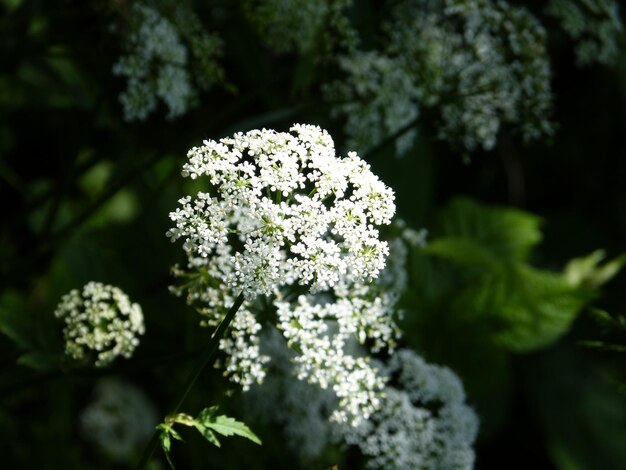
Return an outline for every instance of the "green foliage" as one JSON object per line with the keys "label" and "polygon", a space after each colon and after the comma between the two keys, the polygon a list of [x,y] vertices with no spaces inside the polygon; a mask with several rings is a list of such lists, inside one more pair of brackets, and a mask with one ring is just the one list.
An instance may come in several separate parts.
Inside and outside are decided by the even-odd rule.
{"label": "green foliage", "polygon": [[212,406],[202,410],[196,418],[184,413],[180,413],[166,417],[165,422],[158,425],[159,435],[161,446],[171,467],[174,468],[170,455],[171,443],[171,438],[181,441],[183,440],[179,433],[172,427],[177,424],[195,428],[206,440],[217,447],[222,447],[215,433],[227,437],[236,435],[247,439],[259,445],[263,443],[245,424],[225,415],[217,415],[219,406]]}
{"label": "green foliage", "polygon": [[597,250],[586,256],[579,258],[575,258],[568,262],[564,269],[564,276],[569,284],[575,286],[582,286],[590,288],[598,288],[610,280],[617,275],[626,263],[626,252],[610,261],[600,264],[606,256],[605,250]]}
{"label": "green foliage", "polygon": [[[436,214],[431,238],[427,246],[413,251],[411,265],[411,287],[404,300],[406,310],[414,313],[405,317],[405,329],[416,332],[410,341],[434,361],[452,365],[463,377],[470,392],[483,408],[483,426],[488,431],[500,417],[508,391],[510,354],[528,353],[548,347],[569,331],[574,320],[597,294],[594,283],[572,283],[566,274],[537,268],[528,262],[542,238],[539,217],[516,209],[485,205],[464,197],[454,199]],[[454,346],[446,347],[446,338],[454,338]],[[500,401],[491,398],[500,394]]]}
{"label": "green foliage", "polygon": [[563,275],[534,268],[528,264],[529,254],[542,238],[539,229],[540,219],[533,215],[514,209],[485,206],[464,198],[454,200],[439,213],[437,220],[437,236],[422,250],[423,254],[446,261],[445,270],[441,270],[441,276],[454,276],[451,287],[458,293],[454,296],[448,291],[442,297],[453,299],[449,304],[450,315],[457,315],[488,326],[490,341],[511,352],[526,352],[549,345],[567,331],[576,316],[591,297],[591,293],[568,283]]}

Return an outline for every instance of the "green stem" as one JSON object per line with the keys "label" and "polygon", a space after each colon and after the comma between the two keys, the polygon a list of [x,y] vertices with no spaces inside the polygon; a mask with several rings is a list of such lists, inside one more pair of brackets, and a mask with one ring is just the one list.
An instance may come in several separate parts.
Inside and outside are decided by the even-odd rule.
{"label": "green stem", "polygon": [[[244,300],[243,292],[239,295],[211,338],[204,351],[202,352],[201,357],[188,379],[183,393],[171,413],[172,414],[178,413],[183,404],[201,373],[212,360],[217,350],[220,341],[224,334]],[[159,443],[159,431],[156,429],[150,441],[144,450],[143,454],[136,468],[138,470],[143,470],[148,463]]]}

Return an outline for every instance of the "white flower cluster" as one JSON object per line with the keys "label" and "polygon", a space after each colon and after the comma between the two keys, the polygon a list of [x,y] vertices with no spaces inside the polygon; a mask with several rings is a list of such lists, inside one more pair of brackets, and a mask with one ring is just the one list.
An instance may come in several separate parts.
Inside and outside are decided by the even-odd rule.
{"label": "white flower cluster", "polygon": [[[345,116],[348,137],[347,145],[352,148],[358,148],[365,151],[380,143],[387,137],[414,123],[419,115],[419,104],[424,95],[418,83],[396,59],[375,51],[358,52],[340,57],[338,63],[340,70],[349,76],[349,81],[340,80],[325,89],[326,97],[329,101],[339,103],[331,109],[334,116]],[[415,138],[415,129],[410,129],[396,140],[396,150],[399,155],[405,154],[411,147]]]}
{"label": "white flower cluster", "polygon": [[[224,372],[245,389],[264,378],[264,365],[270,358],[259,351],[260,313],[268,307],[266,300],[253,301],[258,294],[265,294],[276,310],[278,327],[297,352],[298,375],[325,388],[330,386],[341,400],[337,419],[354,420],[369,414],[376,408],[381,381],[365,357],[356,357],[348,353],[345,339],[353,335],[376,350],[392,346],[396,331],[390,313],[390,296],[373,294],[365,285],[383,269],[389,246],[380,240],[377,226],[389,223],[395,210],[393,192],[371,172],[368,165],[352,152],[345,158],[336,158],[332,138],[318,126],[294,125],[288,134],[269,130],[253,131],[218,141],[206,141],[202,147],[192,149],[183,170],[183,176],[205,178],[207,191],[180,200],[181,207],[169,215],[176,225],[167,234],[174,241],[183,238],[188,261],[186,269],[175,268],[175,276],[185,280],[181,286],[171,288],[174,293],[186,296],[188,303],[198,306],[208,325],[217,326],[239,292],[244,292],[247,300],[235,317],[230,331],[219,346],[227,354]],[[290,301],[299,286],[318,294]]]}
{"label": "white flower cluster", "polygon": [[614,65],[619,57],[621,50],[619,43],[623,28],[619,13],[618,3],[614,0],[550,0],[545,12],[560,20],[561,25],[571,38],[577,42],[576,50],[578,65],[588,65],[595,62],[606,65]]}
{"label": "white flower cluster", "polygon": [[112,70],[115,75],[126,77],[128,86],[120,95],[119,99],[123,107],[126,121],[144,120],[155,110],[160,100],[167,106],[169,119],[175,118],[183,114],[196,103],[198,89],[205,89],[221,78],[221,70],[215,62],[216,56],[220,53],[221,41],[215,36],[205,32],[196,16],[190,11],[177,7],[177,22],[182,23],[182,28],[161,14],[156,8],[141,2],[135,2],[130,9],[129,31],[124,44],[125,54],[115,63]]}
{"label": "white flower cluster", "polygon": [[[231,290],[224,284],[224,280],[230,277],[234,271],[228,251],[224,246],[220,246],[210,260],[203,258],[190,259],[187,271],[175,265],[172,273],[182,281],[182,285],[170,286],[170,291],[176,295],[185,297],[189,305],[194,305],[202,317],[201,325],[216,328],[220,323],[235,300]],[[259,352],[259,334],[262,327],[255,315],[253,302],[244,302],[235,316],[225,336],[220,342],[219,347],[224,353],[224,373],[232,381],[239,384],[245,392],[255,383],[261,383],[265,376],[265,366],[271,357]]]}
{"label": "white flower cluster", "polygon": [[397,470],[412,470],[417,468],[429,470],[442,469],[468,470],[473,468],[474,460],[473,444],[478,430],[478,418],[472,409],[465,404],[465,396],[462,384],[458,377],[448,368],[428,364],[411,350],[400,350],[392,358],[386,372],[397,381],[386,388],[381,409],[368,420],[356,427],[342,426],[341,434],[347,443],[358,447],[369,459],[366,467],[374,469]]}
{"label": "white flower cluster", "polygon": [[[279,331],[270,326],[261,337],[262,351],[272,357],[271,369],[263,383],[252,388],[243,398],[247,412],[256,418],[276,424],[282,429],[287,447],[304,461],[316,458],[333,439],[329,418],[337,406],[337,398],[331,389],[322,389],[317,385],[296,379],[293,362],[295,354]],[[312,465],[299,465],[300,468],[312,467]]]}
{"label": "white flower cluster", "polygon": [[[347,423],[328,421],[334,405],[333,395],[317,387],[292,379],[289,362],[282,361],[262,386],[255,387],[247,402],[251,412],[282,427],[288,448],[306,461],[317,457],[331,444],[345,444],[357,447],[366,458],[366,468],[392,470],[437,469],[468,470],[473,468],[474,458],[473,444],[478,431],[478,419],[474,411],[466,404],[462,383],[450,369],[428,364],[412,350],[399,350],[392,356],[388,365],[381,367],[381,373],[388,374],[393,382],[384,388],[379,410],[355,427]],[[284,355],[286,348],[278,335],[263,338],[263,344],[271,349],[272,357]]]}
{"label": "white flower cluster", "polygon": [[145,394],[138,388],[128,383],[115,379],[104,379],[96,385],[93,401],[82,411],[80,418],[81,429],[85,438],[93,443],[110,459],[116,462],[127,462],[135,456],[142,448],[150,437],[154,428],[158,421],[154,407]]}
{"label": "white flower cluster", "polygon": [[404,140],[396,145],[400,153],[409,149],[414,135],[405,128],[427,109],[435,111],[438,137],[471,151],[480,146],[487,150],[494,147],[499,129],[506,124],[518,129],[526,140],[532,140],[551,132],[551,126],[547,119],[551,108],[550,73],[545,46],[545,30],[525,8],[511,6],[502,1],[478,0],[404,0],[395,4],[390,18],[384,25],[387,40],[378,51],[362,52],[340,59],[339,64],[347,78],[329,86],[326,92],[328,99],[337,103],[333,112],[346,118],[346,131],[360,151],[372,148],[386,138],[400,132]]}
{"label": "white flower cluster", "polygon": [[139,343],[138,336],[144,333],[144,321],[141,307],[135,303],[131,303],[127,295],[117,287],[96,282],[89,282],[83,287],[82,291],[74,290],[63,296],[55,311],[55,316],[65,320],[64,336],[66,343],[66,353],[77,360],[88,359],[91,353],[96,355],[95,366],[100,367],[106,366],[118,356],[130,357]]}
{"label": "white flower cluster", "polygon": [[343,13],[352,4],[352,0],[242,0],[244,12],[268,46],[280,53],[286,53],[293,52],[306,53],[317,48],[321,48],[329,50],[335,45],[349,48],[353,46],[356,39],[354,32]]}
{"label": "white flower cluster", "polygon": [[314,292],[331,288],[342,279],[361,281],[375,279],[383,267],[388,250],[386,242],[379,240],[378,225],[389,224],[395,210],[393,191],[383,184],[371,171],[369,165],[352,152],[345,158],[337,158],[331,136],[318,127],[309,125],[294,125],[289,134],[270,130],[256,130],[215,141],[205,141],[203,146],[191,149],[182,175],[193,178],[206,177],[208,191],[182,198],[178,209],[169,216],[176,226],[167,232],[172,241],[183,238],[185,250],[192,265],[221,263],[214,273],[226,275],[219,280],[236,292],[243,291],[249,300],[258,294],[273,294],[280,287],[296,283],[311,287]]}
{"label": "white flower cluster", "polygon": [[293,359],[297,378],[317,385],[324,389],[331,388],[339,400],[339,406],[332,416],[333,420],[355,424],[368,417],[379,408],[380,393],[384,385],[384,380],[372,365],[368,356],[358,356],[359,349],[353,346],[354,337],[362,345],[367,344],[374,353],[384,348],[393,349],[398,332],[392,316],[392,308],[395,297],[385,294],[373,296],[367,286],[360,285],[338,286],[334,289],[334,298],[330,299],[301,295],[295,304],[277,300],[278,328],[287,340],[289,346],[300,353]]}

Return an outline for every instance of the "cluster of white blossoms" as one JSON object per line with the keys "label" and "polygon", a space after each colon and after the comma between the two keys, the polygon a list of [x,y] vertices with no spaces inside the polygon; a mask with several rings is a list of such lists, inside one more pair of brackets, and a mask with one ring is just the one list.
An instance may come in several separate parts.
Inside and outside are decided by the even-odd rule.
{"label": "cluster of white blossoms", "polygon": [[196,103],[198,91],[209,87],[221,78],[222,71],[215,61],[221,50],[221,42],[219,38],[206,32],[193,12],[183,7],[176,8],[176,16],[170,20],[156,8],[147,3],[137,2],[131,6],[124,46],[125,54],[113,65],[113,73],[127,78],[127,87],[120,95],[119,100],[123,107],[124,116],[127,121],[144,120],[157,108],[159,101],[163,102],[168,110],[167,118],[172,119],[183,114]]}
{"label": "cluster of white blossoms", "polygon": [[[471,470],[475,459],[473,447],[479,425],[477,415],[465,402],[465,395],[461,381],[450,369],[426,363],[420,356],[409,350],[397,350],[386,365],[381,364],[380,373],[389,377],[390,381],[384,388],[379,409],[368,418],[353,426],[348,423],[328,420],[337,399],[327,391],[294,379],[290,372],[287,349],[279,335],[263,336],[263,345],[271,350],[272,357],[284,357],[262,385],[254,388],[247,402],[250,411],[257,416],[281,426],[289,449],[308,462],[320,455],[331,444],[341,444],[357,447],[366,458],[366,468],[392,470],[437,469]],[[274,406],[279,401],[282,407]]]}
{"label": "cluster of white blossoms", "polygon": [[[338,63],[342,72],[349,76],[348,80],[341,80],[325,88],[326,97],[329,101],[338,103],[332,108],[332,115],[346,117],[345,129],[348,135],[347,145],[352,148],[358,148],[365,151],[380,143],[387,137],[413,124],[419,115],[419,104],[423,99],[423,91],[418,83],[396,59],[375,51],[353,53],[340,57]],[[415,137],[415,129],[409,129],[396,139],[396,150],[399,155],[405,154],[412,147]]]}
{"label": "cluster of white blossoms", "polygon": [[[226,353],[225,373],[245,389],[264,378],[264,366],[270,357],[261,354],[259,349],[260,315],[269,305],[276,310],[276,325],[295,350],[299,376],[322,387],[331,387],[341,400],[336,419],[355,420],[376,410],[381,382],[367,358],[351,355],[345,340],[352,335],[375,350],[392,346],[396,331],[390,315],[388,296],[371,294],[366,286],[384,267],[388,249],[387,243],[379,239],[378,226],[390,223],[395,210],[394,195],[371,171],[368,165],[353,152],[345,158],[337,158],[331,136],[315,125],[293,125],[289,134],[259,129],[217,141],[205,141],[203,146],[191,150],[182,171],[184,176],[206,180],[206,191],[182,198],[178,209],[169,215],[176,226],[167,232],[172,241],[182,239],[188,262],[186,268],[175,267],[175,273],[184,283],[171,289],[197,307],[208,325],[217,326],[239,292],[243,292],[247,299],[219,347]],[[295,292],[303,289],[311,295],[294,297]],[[261,293],[267,300],[253,301]]]}
{"label": "cluster of white blossoms", "polygon": [[[201,325],[213,328],[218,326],[235,300],[236,295],[225,284],[225,280],[231,277],[235,269],[230,260],[230,250],[224,245],[216,248],[216,253],[210,258],[190,258],[187,269],[181,269],[178,265],[173,268],[173,275],[181,281],[180,285],[170,286],[170,291],[178,296],[184,296],[188,304],[194,306],[202,317]],[[265,377],[265,366],[271,358],[259,351],[259,337],[262,327],[255,314],[255,303],[246,301],[238,310],[224,338],[220,340],[219,348],[224,354],[223,372],[232,381],[240,385],[244,391],[248,391],[251,385],[262,382]]]}
{"label": "cluster of white blossoms", "polygon": [[[270,370],[264,382],[251,388],[250,392],[242,397],[246,412],[255,418],[278,425],[284,434],[286,448],[305,461],[319,456],[333,440],[329,418],[338,405],[337,397],[331,389],[323,389],[316,385],[297,379],[294,369],[293,360],[296,352],[289,348],[285,339],[277,329],[271,327],[266,329],[261,338],[262,351],[272,357]],[[299,465],[300,468],[313,467],[313,465]]]}
{"label": "cluster of white blossoms", "polygon": [[[337,419],[337,402],[343,399],[339,390],[317,386],[329,375],[314,376],[319,372],[303,369],[300,359],[308,354],[312,355],[311,364],[333,355],[333,341],[323,341],[332,336],[331,331],[340,336],[345,349],[351,349],[354,354],[368,350],[359,338],[360,329],[356,328],[348,335],[342,336],[336,320],[342,316],[341,293],[336,293],[332,299],[315,296],[298,297],[298,305],[279,306],[279,329],[289,329],[282,323],[290,323],[294,335],[283,332],[282,338],[275,330],[263,335],[261,342],[262,350],[273,357],[272,365],[264,384],[254,387],[247,402],[252,413],[278,425],[283,429],[287,445],[308,467],[331,444],[357,447],[365,458],[367,468],[388,470],[439,469],[468,470],[473,468],[475,458],[473,446],[478,430],[478,417],[467,404],[461,380],[450,369],[429,364],[414,352],[406,349],[395,351],[389,347],[390,357],[386,363],[376,361],[368,362],[367,369],[375,372],[378,381],[377,406],[356,422],[349,419]],[[390,243],[392,251],[385,273],[366,289],[371,293],[389,292],[393,297],[406,288],[407,277],[406,268],[410,247],[423,245],[426,233],[413,231],[400,221],[398,225],[399,236]],[[312,327],[298,331],[299,321],[304,321]],[[387,342],[393,343],[397,335],[388,332]],[[295,337],[297,354],[289,350]],[[352,383],[350,376],[343,375],[340,379]],[[304,374],[309,383],[301,380]],[[300,351],[311,348],[302,355]],[[388,308],[395,308],[392,301]],[[274,405],[281,402],[279,409]]]}
{"label": "cluster of white blossoms", "polygon": [[399,350],[391,359],[385,372],[392,378],[393,382],[386,387],[382,405],[379,411],[356,427],[342,426],[340,433],[347,443],[358,447],[364,455],[368,457],[367,467],[374,469],[397,470],[412,470],[417,468],[429,470],[443,469],[468,470],[473,468],[474,460],[473,444],[478,430],[478,419],[474,411],[465,404],[465,393],[460,379],[448,368],[429,364],[411,350]]}
{"label": "cluster of white blossoms", "polygon": [[127,462],[138,453],[149,439],[158,421],[156,410],[145,394],[141,390],[129,383],[110,378],[101,380],[95,387],[93,399],[81,413],[80,420],[82,433],[86,439],[94,443],[100,451],[110,459],[116,462]]}
{"label": "cluster of white blossoms", "polygon": [[382,183],[371,171],[369,165],[351,151],[346,159],[336,157],[332,137],[325,131],[313,125],[294,125],[288,133],[265,130],[256,130],[215,141],[205,141],[203,146],[191,149],[182,175],[192,178],[205,177],[208,191],[182,198],[178,209],[169,215],[175,226],[167,232],[172,241],[183,239],[185,250],[192,264],[214,263],[216,259],[224,258],[224,279],[219,279],[235,292],[242,291],[249,300],[258,294],[273,294],[279,288],[296,282],[317,291],[331,288],[342,279],[359,282],[374,279],[383,267],[388,250],[387,243],[380,240],[377,226],[390,223],[395,210],[393,191]]}
{"label": "cluster of white blossoms", "polygon": [[550,0],[546,9],[547,13],[559,19],[562,27],[571,38],[575,40],[578,65],[588,65],[595,62],[606,65],[612,65],[616,63],[621,51],[619,42],[623,27],[620,17],[618,3],[614,0]]}
{"label": "cluster of white blossoms", "polygon": [[385,40],[377,50],[357,53],[340,59],[338,64],[346,77],[327,87],[326,96],[335,105],[334,114],[346,117],[346,134],[352,138],[352,144],[362,151],[372,148],[388,137],[398,134],[404,139],[396,145],[400,154],[410,148],[415,134],[410,132],[411,124],[428,109],[434,117],[438,138],[472,151],[479,147],[489,150],[494,147],[499,129],[506,124],[519,131],[527,141],[551,133],[551,125],[548,119],[551,107],[550,72],[545,45],[545,31],[532,14],[522,7],[514,7],[502,1],[478,0],[404,0],[394,4],[389,19],[384,22]]}
{"label": "cluster of white blossoms", "polygon": [[129,359],[140,342],[138,336],[144,333],[144,321],[141,307],[136,303],[131,303],[127,295],[117,287],[96,282],[88,282],[81,291],[75,289],[63,296],[54,313],[57,318],[61,318],[65,321],[64,335],[66,343],[66,353],[77,360],[90,359],[91,354],[95,355],[95,366],[104,367],[120,355]]}
{"label": "cluster of white blossoms", "polygon": [[333,297],[306,295],[299,296],[296,303],[276,300],[278,320],[277,326],[287,340],[289,346],[300,353],[293,359],[297,378],[319,386],[323,389],[330,388],[339,400],[339,406],[332,415],[333,420],[355,424],[368,417],[380,406],[380,394],[385,382],[367,356],[354,347],[354,338],[361,345],[368,345],[370,350],[377,352],[384,348],[392,350],[399,332],[393,318],[393,306],[395,298],[388,294],[373,295],[368,287],[363,285],[340,285],[335,287]]}
{"label": "cluster of white blossoms", "polygon": [[354,45],[355,34],[344,14],[344,10],[351,6],[353,0],[241,0],[244,12],[266,44],[278,53],[288,53],[292,52],[307,53],[316,48],[330,50],[336,45],[346,48],[350,48]]}

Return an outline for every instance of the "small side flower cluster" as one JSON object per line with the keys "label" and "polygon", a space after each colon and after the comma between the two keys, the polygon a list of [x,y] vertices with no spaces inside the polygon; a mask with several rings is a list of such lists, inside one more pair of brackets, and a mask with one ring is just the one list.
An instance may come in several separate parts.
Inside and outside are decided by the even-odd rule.
{"label": "small side flower cluster", "polygon": [[94,399],[81,413],[80,420],[82,431],[85,438],[95,444],[100,451],[113,461],[118,462],[128,462],[142,447],[148,441],[157,422],[157,415],[153,405],[142,391],[129,383],[114,379],[104,379],[97,384],[94,390]]}
{"label": "small side flower cluster", "polygon": [[[293,360],[296,353],[288,347],[286,340],[276,328],[268,327],[261,336],[262,351],[272,357],[271,369],[263,384],[252,387],[250,391],[242,397],[247,412],[256,418],[276,424],[283,430],[286,448],[304,460],[313,459],[320,454],[333,440],[329,418],[337,406],[337,397],[331,389],[323,389],[316,385],[297,379],[294,370]],[[275,406],[278,402],[282,406]]]}
{"label": "small side flower cluster", "polygon": [[142,309],[137,303],[131,303],[127,295],[117,287],[96,282],[90,282],[83,287],[82,291],[74,290],[63,296],[55,311],[55,316],[65,320],[64,336],[66,343],[66,353],[75,359],[79,360],[88,359],[91,353],[96,354],[95,366],[100,367],[106,366],[118,356],[131,357],[139,342],[138,336],[145,332]]}
{"label": "small side flower cluster", "polygon": [[[376,350],[392,346],[396,331],[390,315],[388,296],[373,293],[365,286],[383,270],[388,250],[387,243],[379,239],[378,225],[389,224],[395,210],[393,192],[372,173],[368,165],[352,152],[345,158],[336,158],[332,138],[318,126],[294,125],[288,134],[269,130],[253,131],[216,142],[207,140],[202,147],[192,149],[182,175],[207,180],[207,191],[181,199],[179,208],[169,215],[176,225],[167,234],[173,241],[182,239],[188,262],[186,268],[176,267],[174,275],[187,281],[171,290],[197,307],[207,325],[216,326],[238,293],[243,291],[247,300],[235,317],[231,330],[219,346],[226,354],[225,373],[245,389],[265,378],[264,366],[270,357],[259,352],[260,312],[275,309],[278,328],[298,353],[293,360],[297,364],[299,377],[334,390],[341,402],[336,419],[350,420],[369,415],[377,406],[378,392],[383,383],[365,357],[354,356],[349,351],[345,340],[353,334]],[[311,293],[294,301],[294,293],[304,290]],[[263,301],[254,299],[260,294],[266,295]]]}
{"label": "small side flower cluster", "polygon": [[589,65],[595,62],[606,65],[614,65],[619,57],[620,51],[619,41],[623,28],[619,13],[618,3],[614,0],[550,0],[546,10],[549,15],[556,17],[567,34],[577,43],[576,50],[578,64],[582,66]]}
{"label": "small side flower cluster", "polygon": [[474,411],[466,405],[463,385],[457,376],[448,368],[428,364],[411,350],[400,350],[393,356],[386,372],[398,382],[387,387],[381,409],[368,420],[356,427],[343,426],[340,433],[348,444],[357,446],[365,456],[369,457],[367,467],[373,469],[410,470],[417,468],[431,470],[444,468],[449,469],[468,470],[473,468],[474,460],[473,444],[478,430],[478,419]]}
{"label": "small side flower cluster", "polygon": [[277,326],[287,340],[289,346],[300,352],[293,360],[297,377],[319,386],[323,389],[331,388],[339,400],[339,406],[331,418],[337,421],[355,424],[368,417],[379,408],[379,396],[385,382],[366,355],[356,356],[359,349],[353,346],[353,337],[363,346],[368,343],[369,349],[376,352],[384,348],[392,350],[399,333],[393,320],[392,309],[395,298],[387,294],[376,296],[366,285],[338,285],[334,290],[334,297],[325,299],[310,295],[300,295],[296,303],[276,301],[278,320]]}
{"label": "small side flower cluster", "polygon": [[[203,258],[191,258],[186,270],[176,266],[172,269],[174,276],[182,281],[181,285],[170,286],[170,290],[174,295],[185,297],[188,304],[194,306],[201,316],[201,326],[216,328],[220,323],[235,300],[236,295],[223,282],[234,273],[234,267],[229,262],[229,250],[224,246],[219,246],[210,262]],[[220,341],[219,348],[224,354],[224,375],[247,391],[255,383],[261,383],[265,377],[265,367],[270,359],[269,355],[261,354],[259,347],[259,334],[262,327],[255,314],[253,302],[244,302],[235,316],[225,337]]]}
{"label": "small side flower cluster", "polygon": [[[132,4],[128,26],[129,31],[124,42],[125,54],[113,65],[113,74],[126,77],[128,86],[120,95],[119,99],[123,107],[126,121],[144,120],[156,109],[160,100],[168,109],[167,118],[172,119],[183,114],[196,103],[199,90],[207,89],[222,77],[222,71],[215,61],[221,50],[221,42],[219,38],[206,32],[195,15],[183,7],[177,8],[176,21],[172,21],[163,15],[154,7],[142,2]],[[182,23],[182,29],[176,25]]]}
{"label": "small side flower cluster", "polygon": [[250,21],[256,28],[266,44],[278,53],[307,53],[317,48],[332,50],[335,45],[349,49],[353,47],[357,38],[343,11],[352,5],[352,0],[242,0],[243,10]]}
{"label": "small side flower cluster", "polygon": [[477,0],[404,0],[395,4],[390,17],[385,23],[386,41],[377,51],[359,52],[339,60],[339,66],[347,77],[327,87],[326,94],[330,101],[337,102],[333,113],[346,117],[346,133],[352,138],[351,143],[362,151],[372,148],[385,138],[397,134],[404,136],[396,145],[399,154],[410,148],[414,135],[410,130],[411,125],[425,109],[433,109],[438,119],[436,125],[439,138],[472,151],[479,147],[489,150],[494,147],[499,129],[506,123],[518,130],[526,140],[533,140],[552,132],[548,117],[551,107],[550,72],[545,45],[545,30],[525,8],[511,6],[503,1]]}

